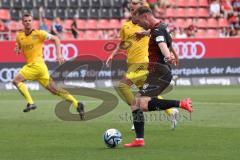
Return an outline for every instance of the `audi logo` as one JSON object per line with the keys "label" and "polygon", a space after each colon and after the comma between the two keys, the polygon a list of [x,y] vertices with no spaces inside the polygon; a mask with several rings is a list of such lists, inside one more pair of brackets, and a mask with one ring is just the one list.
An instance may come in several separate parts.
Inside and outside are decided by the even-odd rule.
{"label": "audi logo", "polygon": [[2,68],[0,71],[0,81],[5,83],[8,82],[12,81],[15,76],[19,71],[21,68]]}
{"label": "audi logo", "polygon": [[[63,58],[67,61],[68,61],[77,57],[78,55],[78,51],[77,47],[73,44],[69,43],[70,44],[61,44],[61,49]],[[57,58],[56,48],[54,44],[47,44],[46,46],[45,44],[43,50],[44,60],[51,62],[55,62]]]}
{"label": "audi logo", "polygon": [[179,59],[199,59],[203,58],[206,53],[206,48],[204,44],[201,42],[197,41],[195,42],[177,42],[173,43],[173,47],[178,55],[179,55]]}

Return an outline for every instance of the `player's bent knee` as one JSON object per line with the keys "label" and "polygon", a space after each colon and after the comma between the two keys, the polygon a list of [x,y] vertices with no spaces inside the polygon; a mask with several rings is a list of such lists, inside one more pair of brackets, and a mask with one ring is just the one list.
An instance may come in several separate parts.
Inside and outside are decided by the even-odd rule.
{"label": "player's bent knee", "polygon": [[141,99],[139,104],[140,108],[143,112],[147,112],[148,110],[148,104],[146,100],[142,99],[142,101]]}
{"label": "player's bent knee", "polygon": [[46,86],[48,87],[44,87],[49,91],[54,95],[57,95],[57,90],[51,87],[52,86]]}
{"label": "player's bent knee", "polygon": [[13,85],[17,86],[20,82],[18,80],[14,79],[12,82]]}
{"label": "player's bent knee", "polygon": [[142,106],[140,106],[140,110],[143,112],[148,112],[148,107],[144,105]]}

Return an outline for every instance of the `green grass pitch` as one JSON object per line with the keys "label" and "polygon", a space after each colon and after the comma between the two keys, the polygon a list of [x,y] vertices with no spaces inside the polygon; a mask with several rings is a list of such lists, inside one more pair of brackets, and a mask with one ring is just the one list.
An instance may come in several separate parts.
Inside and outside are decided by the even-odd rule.
{"label": "green grass pitch", "polygon": [[[60,99],[44,91],[37,91],[31,92],[38,109],[29,113],[23,113],[22,110],[25,106],[25,102],[21,96],[17,91],[0,91],[0,160],[162,160],[238,160],[240,156],[240,86],[220,87],[177,87],[164,98],[175,99],[189,96],[193,99],[194,111],[190,119],[189,114],[182,111],[176,131],[170,130],[170,122],[164,118],[154,119],[149,118],[146,123],[145,132],[145,137],[146,147],[142,148],[134,148],[126,149],[122,147],[122,144],[131,141],[134,137],[134,133],[130,130],[131,124],[129,117],[126,118],[125,115],[130,115],[130,110],[128,106],[121,101],[116,109],[109,113],[99,118],[85,122],[68,122],[59,120],[55,115],[54,108]],[[103,131],[110,128],[115,128],[121,131],[123,135],[123,143],[116,149],[107,149],[104,145],[102,138]],[[95,107],[101,102],[90,98],[77,96],[84,101],[89,110]],[[114,90],[106,90],[115,94]]]}

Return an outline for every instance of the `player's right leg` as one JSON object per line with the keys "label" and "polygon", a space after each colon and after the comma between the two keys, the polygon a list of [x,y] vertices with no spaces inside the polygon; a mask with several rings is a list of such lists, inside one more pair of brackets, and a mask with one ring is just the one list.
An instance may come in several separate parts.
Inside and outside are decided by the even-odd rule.
{"label": "player's right leg", "polygon": [[[177,125],[177,117],[179,113],[178,109],[176,108],[172,108],[165,110],[166,115],[170,118],[171,122],[171,129],[175,129]],[[163,99],[163,97],[161,96],[156,97],[159,99]]]}
{"label": "player's right leg", "polygon": [[[30,94],[27,87],[26,86],[23,82],[26,80],[20,72],[15,78],[14,78],[12,83],[16,86],[19,91],[23,96],[25,99],[27,103],[27,105],[25,109],[24,108],[23,112],[30,112],[28,111],[33,110],[37,108],[35,104],[34,106],[34,103]],[[23,71],[22,69],[21,71]]]}
{"label": "player's right leg", "polygon": [[135,101],[131,107],[132,108],[133,122],[135,127],[136,139],[131,142],[124,145],[124,147],[142,147],[145,145],[144,140],[144,117],[143,112],[154,111],[164,110],[168,109],[172,107],[181,108],[188,111],[188,112],[192,112],[192,103],[191,99],[185,99],[180,101],[172,100],[165,100],[156,98],[146,97],[142,97],[137,95],[135,99]]}

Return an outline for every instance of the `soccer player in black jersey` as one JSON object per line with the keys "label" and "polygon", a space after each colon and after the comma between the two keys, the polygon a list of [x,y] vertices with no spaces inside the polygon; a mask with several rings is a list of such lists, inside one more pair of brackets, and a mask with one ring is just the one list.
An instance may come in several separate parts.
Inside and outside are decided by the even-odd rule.
{"label": "soccer player in black jersey", "polygon": [[159,20],[154,17],[150,8],[146,7],[139,7],[134,13],[134,15],[137,20],[138,25],[142,27],[147,30],[150,29],[149,52],[149,67],[148,65],[149,74],[143,86],[137,95],[136,94],[135,100],[131,107],[132,108],[133,122],[135,127],[136,139],[129,143],[124,145],[126,147],[142,147],[145,145],[144,140],[144,117],[143,112],[162,110],[168,109],[172,107],[178,107],[188,111],[188,112],[192,112],[192,102],[190,98],[184,99],[180,101],[172,100],[158,99],[157,96],[161,94],[169,85],[171,81],[172,77],[171,70],[171,65],[175,65],[178,63],[178,59],[172,47],[172,38],[167,30],[167,26],[163,23],[159,22]]}

